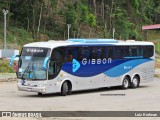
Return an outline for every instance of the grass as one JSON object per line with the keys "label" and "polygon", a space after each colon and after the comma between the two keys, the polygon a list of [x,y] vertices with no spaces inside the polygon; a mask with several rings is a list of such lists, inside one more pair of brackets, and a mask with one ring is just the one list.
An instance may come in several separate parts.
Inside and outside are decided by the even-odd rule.
{"label": "grass", "polygon": [[9,64],[9,60],[2,60],[1,58],[0,63],[0,73],[14,73],[13,67],[10,67]]}
{"label": "grass", "polygon": [[[21,49],[21,46],[27,43],[29,43],[35,41],[35,39],[33,39],[31,33],[27,32],[26,30],[22,28],[12,27],[7,27],[7,34],[6,41],[7,39],[6,43],[7,41],[7,48],[12,49]],[[4,48],[3,47],[4,39],[3,30],[3,26],[0,25],[0,49]]]}
{"label": "grass", "polygon": [[151,31],[148,30],[148,41],[151,41],[155,43],[155,49],[156,53],[159,53],[160,55],[160,31],[152,30],[153,31],[149,30]]}
{"label": "grass", "polygon": [[160,69],[160,59],[157,58],[155,61],[155,67],[156,69]]}
{"label": "grass", "polygon": [[156,44],[155,45],[155,49],[156,53],[160,54],[160,42]]}

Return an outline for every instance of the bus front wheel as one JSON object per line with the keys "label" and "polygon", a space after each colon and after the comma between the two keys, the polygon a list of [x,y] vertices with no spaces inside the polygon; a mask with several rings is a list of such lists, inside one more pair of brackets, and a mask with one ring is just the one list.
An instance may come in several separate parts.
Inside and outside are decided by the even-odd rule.
{"label": "bus front wheel", "polygon": [[67,82],[64,82],[62,85],[61,91],[61,95],[64,96],[66,96],[68,92],[68,86]]}
{"label": "bus front wheel", "polygon": [[129,86],[129,78],[128,77],[124,77],[121,88],[123,89],[127,89]]}
{"label": "bus front wheel", "polygon": [[43,94],[42,93],[38,93],[38,96],[42,96]]}

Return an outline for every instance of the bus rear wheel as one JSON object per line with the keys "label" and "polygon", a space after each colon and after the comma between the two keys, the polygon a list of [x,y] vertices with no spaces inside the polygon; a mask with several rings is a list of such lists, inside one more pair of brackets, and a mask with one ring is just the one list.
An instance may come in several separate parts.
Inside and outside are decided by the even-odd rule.
{"label": "bus rear wheel", "polygon": [[127,89],[129,86],[129,78],[128,77],[124,77],[121,88],[123,89]]}
{"label": "bus rear wheel", "polygon": [[140,80],[139,79],[137,76],[134,76],[132,81],[131,84],[131,88],[135,88],[139,87]]}

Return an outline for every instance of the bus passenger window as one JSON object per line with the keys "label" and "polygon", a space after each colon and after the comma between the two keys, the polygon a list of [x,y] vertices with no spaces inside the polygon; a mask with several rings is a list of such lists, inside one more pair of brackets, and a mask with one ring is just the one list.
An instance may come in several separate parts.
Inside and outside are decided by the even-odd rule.
{"label": "bus passenger window", "polygon": [[69,47],[65,49],[65,53],[64,57],[65,55],[65,60],[66,62],[70,62],[74,59],[78,60],[76,59],[78,59],[78,51],[77,47]]}
{"label": "bus passenger window", "polygon": [[104,57],[104,48],[100,47],[99,47],[97,51],[97,58],[99,58],[103,59]]}
{"label": "bus passenger window", "polygon": [[113,60],[114,56],[114,52],[113,48],[108,48],[108,58],[112,58]]}
{"label": "bus passenger window", "polygon": [[153,56],[154,52],[153,46],[143,46],[142,49],[142,55],[144,58],[148,58]]}
{"label": "bus passenger window", "polygon": [[68,61],[67,59],[68,62],[72,61],[73,58],[71,50],[68,52]]}
{"label": "bus passenger window", "polygon": [[129,55],[130,57],[134,57],[138,56],[138,47],[136,46],[130,46],[129,51]]}
{"label": "bus passenger window", "polygon": [[74,59],[76,59],[77,61],[78,55],[78,49],[77,48],[73,48],[72,52],[73,58]]}
{"label": "bus passenger window", "polygon": [[132,50],[132,56],[137,56],[137,49],[135,48],[133,49]]}
{"label": "bus passenger window", "polygon": [[80,61],[85,58],[88,59],[90,58],[90,52],[88,47],[83,47],[79,49],[79,54],[80,52],[79,59]]}
{"label": "bus passenger window", "polygon": [[124,53],[123,58],[126,57],[130,56],[129,55],[129,47],[127,46],[123,46]]}
{"label": "bus passenger window", "polygon": [[51,55],[51,59],[57,62],[63,62],[63,58],[62,51],[59,49],[57,48],[53,50]]}
{"label": "bus passenger window", "polygon": [[97,56],[98,52],[98,51],[96,47],[95,47],[93,48],[92,49],[92,59],[97,59],[98,55]]}
{"label": "bus passenger window", "polygon": [[124,55],[124,51],[123,47],[117,47],[117,48],[116,52],[117,50],[116,55],[116,59],[123,59]]}

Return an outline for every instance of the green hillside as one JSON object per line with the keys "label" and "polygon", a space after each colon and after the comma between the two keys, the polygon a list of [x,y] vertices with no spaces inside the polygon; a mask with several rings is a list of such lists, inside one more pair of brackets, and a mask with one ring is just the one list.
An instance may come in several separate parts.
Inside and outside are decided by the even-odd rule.
{"label": "green hillside", "polygon": [[[0,49],[3,49],[4,39],[3,27],[4,21],[3,9],[7,9],[9,12],[7,15],[7,48],[11,49],[15,48],[20,50],[24,44],[37,41],[45,41],[49,39],[58,40],[63,40],[67,39],[67,24],[71,24],[70,33],[70,38],[112,38],[113,30],[115,30],[115,39],[125,40],[127,39],[144,40],[143,32],[141,29],[143,25],[156,24],[160,24],[160,0],[0,0]],[[160,41],[160,34],[159,30],[155,31],[149,31],[148,40],[153,41],[156,43]],[[10,69],[8,61],[0,61],[1,69],[0,73],[3,72],[13,72],[13,69]],[[160,45],[156,44],[156,52],[160,54]]]}
{"label": "green hillside", "polygon": [[[0,11],[3,11],[4,8],[10,11],[7,15],[7,47],[21,49],[22,45],[32,42],[37,41],[45,41],[49,39],[58,40],[63,40],[67,39],[67,24],[71,24],[70,33],[70,38],[112,38],[113,30],[115,30],[115,39],[127,39],[144,40],[144,36],[141,29],[143,25],[154,24],[160,23],[160,0],[120,0],[122,1],[116,0],[13,0],[0,0]],[[4,40],[3,35],[3,19],[4,17],[3,12],[0,12],[0,49],[2,49]],[[150,31],[149,34],[149,40],[155,40],[159,41],[159,31]]]}
{"label": "green hillside", "polygon": [[[7,41],[7,48],[12,49],[16,48],[19,49],[21,48],[21,45],[26,44],[26,43],[35,41],[32,37],[32,35],[24,29],[22,28],[12,27],[8,27],[7,30],[7,39],[6,37]],[[3,29],[0,29],[0,47],[3,48],[4,44],[4,33]],[[1,28],[3,28],[3,26],[0,27]]]}

